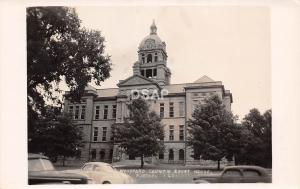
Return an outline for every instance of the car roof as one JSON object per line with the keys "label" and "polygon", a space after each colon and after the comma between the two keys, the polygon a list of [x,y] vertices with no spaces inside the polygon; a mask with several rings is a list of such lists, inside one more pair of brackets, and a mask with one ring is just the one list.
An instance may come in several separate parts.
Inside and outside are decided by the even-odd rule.
{"label": "car roof", "polygon": [[261,172],[266,173],[266,169],[262,167],[258,166],[246,165],[239,165],[237,166],[228,166],[224,168],[224,170],[233,169],[250,169],[259,170]]}
{"label": "car roof", "polygon": [[84,164],[87,165],[89,164],[90,165],[97,165],[108,166],[112,166],[110,164],[102,162],[88,162],[86,163]]}
{"label": "car roof", "polygon": [[48,157],[40,154],[28,153],[28,159],[50,159]]}

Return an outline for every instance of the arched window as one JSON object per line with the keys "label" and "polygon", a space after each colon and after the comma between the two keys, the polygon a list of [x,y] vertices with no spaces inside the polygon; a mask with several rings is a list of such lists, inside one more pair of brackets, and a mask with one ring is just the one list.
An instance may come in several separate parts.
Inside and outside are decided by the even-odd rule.
{"label": "arched window", "polygon": [[105,152],[106,151],[102,150],[99,152],[100,156],[100,160],[106,159],[105,158]]}
{"label": "arched window", "polygon": [[152,54],[148,54],[147,57],[147,63],[151,63],[152,61]]}
{"label": "arched window", "polygon": [[181,149],[179,151],[179,160],[184,160],[184,151],[185,150]]}
{"label": "arched window", "polygon": [[174,160],[174,153],[173,149],[169,149],[169,160]]}
{"label": "arched window", "polygon": [[157,62],[158,61],[158,57],[157,53],[155,53],[154,60],[154,62]]}
{"label": "arched window", "polygon": [[145,62],[145,55],[143,54],[141,54],[142,60],[143,65]]}

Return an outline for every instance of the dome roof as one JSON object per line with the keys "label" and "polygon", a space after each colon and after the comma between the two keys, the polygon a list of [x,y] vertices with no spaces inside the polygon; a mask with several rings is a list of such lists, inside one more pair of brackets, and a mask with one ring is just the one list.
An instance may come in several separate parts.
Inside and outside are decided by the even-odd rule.
{"label": "dome roof", "polygon": [[165,42],[163,42],[157,34],[157,28],[154,21],[150,27],[150,35],[146,36],[141,42],[139,46],[139,50],[157,49],[164,49],[164,51],[166,46]]}

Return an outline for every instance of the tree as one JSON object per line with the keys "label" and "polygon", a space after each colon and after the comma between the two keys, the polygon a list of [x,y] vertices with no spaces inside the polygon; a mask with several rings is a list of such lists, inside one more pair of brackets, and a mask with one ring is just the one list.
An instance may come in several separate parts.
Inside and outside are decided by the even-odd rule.
{"label": "tree", "polygon": [[78,101],[82,95],[88,82],[94,81],[98,85],[103,81],[110,76],[111,65],[109,56],[104,56],[104,38],[101,36],[100,31],[90,30],[80,27],[80,21],[74,8],[62,7],[31,7],[27,9],[27,90],[28,108],[35,112],[41,114],[45,113],[45,100],[57,103],[61,102],[54,96],[54,92],[59,92],[58,85],[63,79],[70,89],[70,96],[74,101]]}
{"label": "tree", "polygon": [[221,159],[225,157],[231,160],[233,155],[238,152],[239,134],[239,130],[236,124],[234,124],[234,118],[231,112],[227,111],[218,96],[214,95],[204,100],[204,103],[196,108],[192,115],[192,119],[189,119],[188,124],[188,136],[187,141],[189,146],[191,146],[194,150],[194,156],[201,156],[202,159],[218,161],[218,169],[220,169],[220,163]]}
{"label": "tree", "polygon": [[253,164],[262,166],[271,167],[272,165],[272,119],[271,110],[267,110],[263,115],[254,107],[244,118],[242,122],[241,145],[241,150],[237,157],[237,162],[245,164]]}
{"label": "tree", "polygon": [[124,149],[127,154],[142,158],[141,159],[141,169],[144,165],[144,157],[148,157],[159,154],[158,152],[162,151],[164,147],[163,143],[164,135],[163,125],[161,124],[161,120],[157,114],[153,111],[150,111],[148,105],[146,101],[142,99],[134,99],[128,106],[131,115],[129,119],[125,119],[124,124],[119,124],[114,127],[115,131],[114,135],[116,143],[119,143],[119,146]]}
{"label": "tree", "polygon": [[63,166],[66,157],[74,157],[78,152],[78,148],[82,146],[82,133],[78,126],[75,125],[69,115],[60,113],[59,109],[51,107],[46,107],[46,116],[41,117],[38,122],[35,122],[35,129],[32,131],[30,136],[28,136],[29,140],[28,144],[29,146],[29,152],[37,153],[41,152],[49,157],[54,160],[59,157],[63,157]]}
{"label": "tree", "polygon": [[[110,76],[111,65],[109,56],[104,56],[104,38],[99,31],[93,30],[88,30],[80,26],[80,21],[74,8],[62,7],[31,7],[27,9],[27,97],[28,119],[28,137],[35,138],[40,138],[36,134],[35,130],[42,130],[45,122],[45,116],[49,116],[47,112],[46,104],[61,105],[61,102],[58,97],[57,93],[60,93],[59,84],[64,81],[70,89],[68,96],[73,101],[79,101],[84,92],[86,85],[90,82],[95,82],[98,86],[103,81]],[[34,139],[28,147],[29,151],[36,150],[32,148]]]}

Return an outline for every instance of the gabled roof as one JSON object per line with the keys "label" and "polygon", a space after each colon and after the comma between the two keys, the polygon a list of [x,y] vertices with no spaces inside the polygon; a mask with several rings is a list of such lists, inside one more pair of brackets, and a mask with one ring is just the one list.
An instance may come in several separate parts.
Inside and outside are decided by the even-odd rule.
{"label": "gabled roof", "polygon": [[97,91],[95,90],[97,89],[92,86],[88,84],[87,85],[84,90],[87,91]]}
{"label": "gabled roof", "polygon": [[119,92],[119,88],[107,88],[105,89],[97,89],[97,93],[98,97],[112,97],[117,96],[118,92]]}
{"label": "gabled roof", "polygon": [[205,75],[203,76],[194,82],[195,83],[202,83],[209,82],[213,82],[215,81],[210,78],[207,76]]}
{"label": "gabled roof", "polygon": [[157,82],[156,82],[152,80],[147,78],[140,75],[134,75],[124,80],[122,80],[116,85],[119,87],[125,86],[129,86],[146,85],[157,85],[155,86],[160,87]]}

